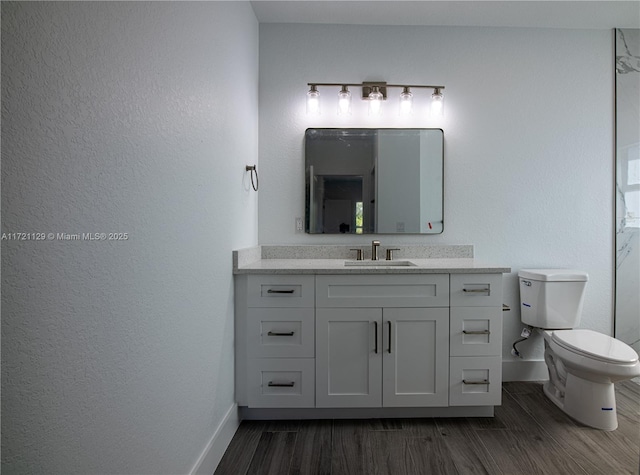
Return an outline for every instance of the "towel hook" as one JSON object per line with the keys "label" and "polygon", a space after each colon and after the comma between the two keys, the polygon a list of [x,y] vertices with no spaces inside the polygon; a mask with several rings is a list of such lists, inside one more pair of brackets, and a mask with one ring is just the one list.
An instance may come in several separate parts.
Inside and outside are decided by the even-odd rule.
{"label": "towel hook", "polygon": [[[255,165],[249,166],[251,165],[246,165],[246,171],[249,171],[251,175],[251,184],[254,191],[258,191],[259,185],[258,173]],[[255,182],[254,179],[254,174],[255,176]]]}

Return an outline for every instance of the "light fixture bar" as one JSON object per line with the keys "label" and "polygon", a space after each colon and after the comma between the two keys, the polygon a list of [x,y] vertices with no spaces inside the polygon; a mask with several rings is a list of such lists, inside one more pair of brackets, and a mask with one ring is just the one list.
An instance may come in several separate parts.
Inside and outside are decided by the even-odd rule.
{"label": "light fixture bar", "polygon": [[337,87],[347,86],[351,87],[358,86],[362,86],[363,83],[328,83],[314,82],[310,82],[306,84],[309,86],[339,86]]}
{"label": "light fixture bar", "polygon": [[390,88],[402,88],[406,87],[413,88],[438,89],[445,89],[445,86],[437,85],[425,85],[403,84],[389,84],[385,82],[375,82],[367,81],[360,83],[332,83],[310,82],[306,84],[309,86],[335,86],[340,87],[344,86],[353,87],[370,87],[374,85],[381,87]]}
{"label": "light fixture bar", "polygon": [[338,115],[350,115],[351,94],[348,87],[360,87],[362,91],[361,99],[369,102],[369,115],[379,115],[381,108],[382,102],[386,100],[389,88],[401,88],[400,101],[401,115],[407,115],[411,113],[413,98],[413,94],[409,91],[413,89],[432,89],[430,112],[432,116],[443,116],[444,96],[442,92],[446,86],[438,85],[410,84],[389,84],[383,81],[365,81],[361,83],[333,83],[311,82],[306,84],[311,87],[307,94],[307,114],[320,114],[319,95],[318,86],[339,87],[338,100]]}
{"label": "light fixture bar", "polygon": [[422,85],[402,84],[387,84],[386,87],[391,88],[413,88],[434,89],[445,89],[445,87],[444,86],[434,85]]}

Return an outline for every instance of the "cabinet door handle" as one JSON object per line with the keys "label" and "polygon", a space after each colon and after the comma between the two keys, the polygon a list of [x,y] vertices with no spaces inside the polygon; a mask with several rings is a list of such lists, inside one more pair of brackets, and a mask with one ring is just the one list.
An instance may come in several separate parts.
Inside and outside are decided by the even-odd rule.
{"label": "cabinet door handle", "polygon": [[266,334],[269,336],[292,336],[294,335],[294,331],[288,332],[274,332],[270,331]]}
{"label": "cabinet door handle", "polygon": [[483,330],[473,331],[463,330],[462,333],[464,334],[471,335],[475,335],[490,334],[490,331],[488,330]]}
{"label": "cabinet door handle", "polygon": [[292,294],[296,291],[294,289],[286,290],[268,289],[267,293],[272,294]]}
{"label": "cabinet door handle", "polygon": [[490,289],[489,288],[483,289],[469,289],[463,288],[463,292],[468,293],[490,293]]}
{"label": "cabinet door handle", "polygon": [[294,387],[295,383],[296,382],[280,383],[274,383],[273,381],[269,381],[268,384],[269,387]]}
{"label": "cabinet door handle", "polygon": [[390,321],[388,321],[388,353],[390,354],[392,350],[391,346],[392,338],[392,334],[391,336],[392,330],[392,322]]}
{"label": "cabinet door handle", "polygon": [[378,354],[378,322],[376,321],[374,321],[374,338],[375,342],[374,347],[374,353]]}
{"label": "cabinet door handle", "polygon": [[464,379],[462,380],[463,384],[472,385],[487,385],[491,383],[487,380],[466,380]]}

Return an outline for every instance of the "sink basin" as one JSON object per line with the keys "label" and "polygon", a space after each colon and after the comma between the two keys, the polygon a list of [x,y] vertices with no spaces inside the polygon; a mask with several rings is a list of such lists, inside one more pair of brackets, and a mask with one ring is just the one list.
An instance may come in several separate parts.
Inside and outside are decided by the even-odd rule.
{"label": "sink basin", "polygon": [[413,262],[406,260],[380,260],[376,261],[370,260],[348,260],[343,264],[346,266],[375,266],[396,267],[400,267],[417,266]]}

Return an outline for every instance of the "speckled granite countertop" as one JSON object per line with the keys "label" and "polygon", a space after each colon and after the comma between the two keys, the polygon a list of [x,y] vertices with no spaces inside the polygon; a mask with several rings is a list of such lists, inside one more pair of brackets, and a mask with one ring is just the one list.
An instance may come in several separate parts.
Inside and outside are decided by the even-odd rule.
{"label": "speckled granite countertop", "polygon": [[[394,261],[411,261],[412,266],[388,266],[384,265],[346,266],[345,261],[353,261],[355,253],[349,249],[360,247],[365,250],[365,261],[370,258],[370,250],[368,255],[364,246],[258,246],[251,248],[233,251],[233,274],[417,274],[440,273],[511,273],[510,267],[493,265],[473,259],[473,246],[399,246],[400,250],[394,252]],[[380,246],[380,256],[384,256],[386,247]]]}

